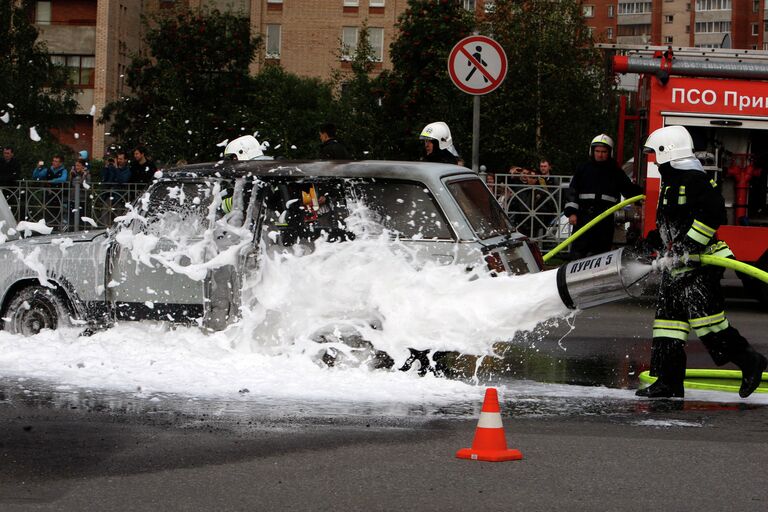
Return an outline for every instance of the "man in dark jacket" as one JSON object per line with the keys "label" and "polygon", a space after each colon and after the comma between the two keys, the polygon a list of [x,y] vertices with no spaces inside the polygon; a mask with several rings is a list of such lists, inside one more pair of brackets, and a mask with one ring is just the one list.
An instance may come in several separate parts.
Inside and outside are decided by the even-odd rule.
{"label": "man in dark jacket", "polygon": [[345,146],[336,139],[336,128],[334,124],[330,123],[323,123],[319,129],[319,136],[321,141],[320,154],[320,159],[329,160],[350,160],[351,156]]}
{"label": "man in dark jacket", "polygon": [[0,162],[0,186],[5,187],[14,187],[18,185],[18,181],[20,177],[20,163],[15,158],[13,147],[8,146],[3,149],[3,158]]}
{"label": "man in dark jacket", "polygon": [[[574,228],[574,232],[611,207],[619,203],[622,195],[628,198],[641,194],[643,189],[631,182],[612,157],[613,141],[608,135],[600,134],[592,140],[590,148],[590,161],[582,165],[576,170],[567,193],[568,199],[563,212]],[[572,251],[576,259],[612,250],[614,227],[614,216],[610,215],[592,227],[573,242]]]}
{"label": "man in dark jacket", "polygon": [[716,239],[715,232],[726,219],[724,201],[714,180],[710,180],[700,163],[694,156],[692,138],[683,126],[670,126],[655,130],[645,143],[646,152],[654,152],[662,180],[657,211],[657,230],[649,233],[648,241],[659,253],[670,256],[663,261],[671,261],[662,274],[653,329],[651,360],[651,375],[659,377],[654,384],[637,392],[638,396],[654,398],[683,397],[686,365],[685,345],[690,331],[694,331],[718,366],[731,362],[742,370],[742,381],[739,392],[741,397],[748,397],[759,385],[768,360],[753,349],[744,337],[729,323],[724,312],[724,300],[720,287],[723,270],[719,267],[697,265],[689,256],[703,254],[725,257],[734,256],[726,244]]}
{"label": "man in dark jacket", "polygon": [[143,146],[139,146],[133,150],[133,156],[134,158],[130,166],[130,177],[133,183],[144,183],[148,184],[152,183],[157,168],[154,162],[148,158],[147,148]]}

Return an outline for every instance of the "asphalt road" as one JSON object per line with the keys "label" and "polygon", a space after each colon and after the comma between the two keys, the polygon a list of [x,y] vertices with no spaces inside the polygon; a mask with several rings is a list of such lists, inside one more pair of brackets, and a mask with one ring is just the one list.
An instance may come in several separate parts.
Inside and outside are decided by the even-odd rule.
{"label": "asphalt road", "polygon": [[[258,410],[227,412],[221,403],[200,403],[192,407],[154,404],[112,396],[62,399],[42,392],[30,397],[7,383],[0,388],[0,511],[32,510],[249,510],[644,510],[768,510],[768,490],[763,473],[768,454],[768,407],[726,397],[725,401],[545,398],[502,404],[508,444],[523,451],[524,461],[489,463],[455,459],[456,450],[471,444],[477,420],[470,416],[435,413],[394,417],[379,414],[267,417]],[[646,301],[599,307],[577,317],[574,330],[563,340],[555,327],[537,343],[538,354],[545,354],[538,364],[510,368],[525,378],[625,387],[635,386],[628,374],[640,369],[648,354],[647,335],[653,311]],[[763,352],[768,354],[768,340],[765,335],[766,315],[754,302],[729,300],[729,319]],[[696,341],[689,346],[693,362],[708,363]]]}

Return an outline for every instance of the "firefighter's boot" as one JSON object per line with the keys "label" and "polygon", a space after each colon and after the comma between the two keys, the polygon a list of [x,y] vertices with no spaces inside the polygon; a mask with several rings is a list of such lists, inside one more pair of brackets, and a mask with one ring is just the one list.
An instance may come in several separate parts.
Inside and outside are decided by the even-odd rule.
{"label": "firefighter's boot", "polygon": [[651,385],[636,392],[636,396],[648,398],[684,398],[684,382],[686,366],[686,356],[683,342],[677,339],[659,338],[654,338],[652,347],[651,374],[657,376],[657,380]]}
{"label": "firefighter's boot", "polygon": [[739,392],[740,397],[745,398],[752,394],[758,387],[762,380],[762,375],[768,365],[768,360],[761,354],[757,352],[751,347],[748,347],[738,355],[732,357],[732,361],[742,370],[742,380]]}

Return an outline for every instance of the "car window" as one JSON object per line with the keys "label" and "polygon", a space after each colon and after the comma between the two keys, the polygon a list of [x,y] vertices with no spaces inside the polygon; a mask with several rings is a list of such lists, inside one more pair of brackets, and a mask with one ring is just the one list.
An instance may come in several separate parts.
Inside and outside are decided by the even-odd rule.
{"label": "car window", "polygon": [[323,180],[317,181],[299,180],[295,181],[274,182],[267,184],[265,221],[263,227],[272,243],[288,246],[303,240],[307,241],[316,239],[325,233],[330,241],[338,241],[350,239],[350,235],[347,231],[343,221],[348,215],[344,187],[339,180]]}
{"label": "car window", "polygon": [[394,180],[376,180],[356,181],[352,188],[354,198],[363,202],[374,216],[376,221],[399,237],[414,239],[453,239],[452,234],[444,214],[427,187],[423,183]]}
{"label": "car window", "polygon": [[451,181],[447,183],[447,188],[457,202],[479,239],[483,240],[512,233],[514,229],[499,203],[492,195],[482,181],[478,179],[471,178]]}
{"label": "car window", "polygon": [[[205,182],[187,182],[160,184],[151,190],[147,207],[146,222],[141,229],[147,233],[162,237],[182,238],[200,236],[208,226],[209,208],[213,200],[216,182],[211,181]],[[227,190],[226,183],[220,183],[218,189],[220,193]]]}

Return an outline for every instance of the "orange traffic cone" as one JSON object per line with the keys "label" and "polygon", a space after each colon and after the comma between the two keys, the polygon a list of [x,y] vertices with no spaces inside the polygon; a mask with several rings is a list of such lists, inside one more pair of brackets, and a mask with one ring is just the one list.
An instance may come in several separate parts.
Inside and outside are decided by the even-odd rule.
{"label": "orange traffic cone", "polygon": [[508,449],[501,418],[497,392],[496,388],[487,388],[478,424],[471,448],[460,449],[456,454],[457,458],[496,462],[522,459],[522,453],[515,449]]}

